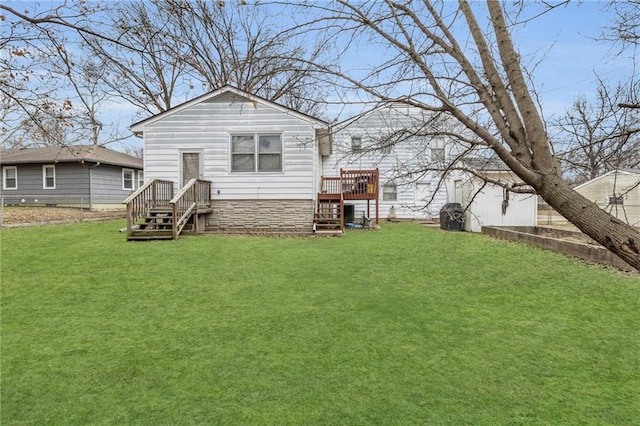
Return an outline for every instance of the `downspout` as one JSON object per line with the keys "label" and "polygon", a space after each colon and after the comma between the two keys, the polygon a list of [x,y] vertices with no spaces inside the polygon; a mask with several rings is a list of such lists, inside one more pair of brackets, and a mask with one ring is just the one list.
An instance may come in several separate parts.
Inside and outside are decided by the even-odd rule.
{"label": "downspout", "polygon": [[97,167],[102,163],[98,162],[95,162],[97,163],[92,166],[86,166],[83,161],[82,163],[87,167],[89,174],[88,197],[89,195],[89,211],[93,211],[93,203],[92,184],[92,169],[93,169]]}

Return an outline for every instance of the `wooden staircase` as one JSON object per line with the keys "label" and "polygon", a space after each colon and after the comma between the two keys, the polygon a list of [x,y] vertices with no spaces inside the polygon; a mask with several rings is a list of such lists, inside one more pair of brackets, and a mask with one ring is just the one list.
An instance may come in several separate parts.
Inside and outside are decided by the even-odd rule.
{"label": "wooden staircase", "polygon": [[342,197],[338,194],[319,194],[316,207],[316,212],[314,216],[314,230],[316,233],[331,232],[342,232],[344,229],[344,213],[343,215],[344,203]]}
{"label": "wooden staircase", "polygon": [[173,213],[172,209],[162,208],[152,208],[145,217],[143,223],[136,225],[127,239],[130,241],[135,240],[156,240],[173,239]]}
{"label": "wooden staircase", "polygon": [[127,205],[127,241],[176,239],[186,229],[199,231],[199,216],[211,213],[211,181],[192,179],[173,197],[173,182],[155,179],[148,182],[123,202]]}

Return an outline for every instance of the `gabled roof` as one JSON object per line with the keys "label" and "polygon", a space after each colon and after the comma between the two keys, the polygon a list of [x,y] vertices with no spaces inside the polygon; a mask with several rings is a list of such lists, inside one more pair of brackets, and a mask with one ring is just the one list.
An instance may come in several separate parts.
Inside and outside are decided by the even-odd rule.
{"label": "gabled roof", "polygon": [[408,97],[402,98],[396,101],[389,101],[381,102],[377,103],[374,107],[367,109],[355,115],[332,125],[336,128],[341,129],[346,127],[357,121],[362,119],[378,111],[385,109],[393,110],[397,110],[400,108],[407,108],[405,109],[413,108],[417,110],[425,111],[415,106],[407,103],[402,102],[403,99],[410,99]]}
{"label": "gabled roof", "polygon": [[640,169],[620,169],[616,170],[612,170],[601,175],[595,178],[581,184],[573,188],[578,189],[591,184],[602,179],[607,177],[613,174],[619,174],[634,175],[640,177]]}
{"label": "gabled roof", "polygon": [[225,86],[195,98],[172,108],[131,125],[130,128],[135,135],[141,136],[144,131],[145,126],[156,122],[195,105],[202,103],[227,93],[231,93],[255,103],[269,107],[298,118],[309,123],[325,127],[330,124],[325,121],[297,111],[274,102],[226,84]]}
{"label": "gabled roof", "polygon": [[9,150],[3,150],[0,153],[0,164],[5,165],[34,164],[46,164],[80,162],[91,162],[142,169],[143,167],[143,160],[120,152],[109,149],[99,145],[75,145],[73,146],[58,146],[34,148],[28,148]]}

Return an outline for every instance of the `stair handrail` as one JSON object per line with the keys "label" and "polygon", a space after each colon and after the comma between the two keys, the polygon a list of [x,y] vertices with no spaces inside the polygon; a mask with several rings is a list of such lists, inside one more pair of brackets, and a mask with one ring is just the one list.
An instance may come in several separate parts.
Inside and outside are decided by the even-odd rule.
{"label": "stair handrail", "polygon": [[129,238],[132,234],[134,225],[137,220],[147,215],[150,209],[157,207],[166,207],[173,194],[173,181],[157,179],[151,179],[135,191],[122,202],[126,204],[127,214],[127,235]]}
{"label": "stair handrail", "polygon": [[178,236],[182,231],[193,211],[200,206],[207,207],[211,207],[211,181],[192,178],[169,202],[172,209],[173,220],[172,231],[173,239],[177,239]]}

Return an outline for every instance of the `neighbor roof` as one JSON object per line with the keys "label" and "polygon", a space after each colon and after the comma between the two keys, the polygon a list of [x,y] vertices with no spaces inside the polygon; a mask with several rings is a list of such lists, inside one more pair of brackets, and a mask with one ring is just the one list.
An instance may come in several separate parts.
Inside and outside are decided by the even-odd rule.
{"label": "neighbor roof", "polygon": [[52,147],[28,148],[9,150],[3,150],[0,154],[0,164],[5,165],[29,164],[46,163],[91,162],[143,169],[143,160],[139,158],[106,148],[99,145],[78,145],[64,147],[58,146]]}
{"label": "neighbor roof", "polygon": [[183,110],[229,92],[241,97],[245,98],[257,104],[261,104],[266,105],[299,118],[308,122],[314,123],[324,126],[329,126],[327,122],[284,106],[279,104],[229,85],[225,86],[197,97],[191,100],[131,125],[130,128],[135,135],[140,136],[144,131],[144,127],[157,121]]}

